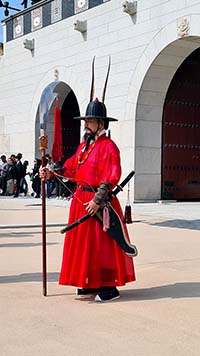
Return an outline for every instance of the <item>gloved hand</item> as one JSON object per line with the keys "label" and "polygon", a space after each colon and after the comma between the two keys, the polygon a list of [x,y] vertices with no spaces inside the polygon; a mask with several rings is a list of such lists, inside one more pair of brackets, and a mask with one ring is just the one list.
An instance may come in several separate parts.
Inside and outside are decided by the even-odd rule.
{"label": "gloved hand", "polygon": [[94,202],[99,205],[103,204],[107,199],[108,198],[111,186],[108,182],[101,182],[101,183],[95,194],[94,198],[93,199]]}

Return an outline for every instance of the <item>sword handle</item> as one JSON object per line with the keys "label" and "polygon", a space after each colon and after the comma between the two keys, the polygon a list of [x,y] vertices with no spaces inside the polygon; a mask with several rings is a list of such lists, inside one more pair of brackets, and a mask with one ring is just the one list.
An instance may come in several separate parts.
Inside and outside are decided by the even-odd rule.
{"label": "sword handle", "polygon": [[89,218],[92,216],[89,214],[87,214],[85,215],[73,223],[69,225],[68,225],[59,231],[62,233],[64,233],[68,231],[77,226],[88,219]]}
{"label": "sword handle", "polygon": [[112,195],[116,196],[119,192],[123,190],[122,188],[127,184],[134,175],[135,173],[135,171],[131,171],[125,179],[121,182],[119,186],[116,187],[112,193]]}

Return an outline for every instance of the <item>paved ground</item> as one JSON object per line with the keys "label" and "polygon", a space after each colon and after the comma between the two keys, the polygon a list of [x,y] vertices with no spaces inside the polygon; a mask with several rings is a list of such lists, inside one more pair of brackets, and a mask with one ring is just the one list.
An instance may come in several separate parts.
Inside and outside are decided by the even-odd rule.
{"label": "paved ground", "polygon": [[[47,245],[48,267],[48,297],[42,296],[41,253],[41,217],[41,201],[37,199],[24,199],[0,198],[0,249],[1,253],[0,300],[0,356],[24,356],[122,356],[200,356],[200,275],[199,271],[200,257],[200,203],[133,204],[132,210],[134,223],[128,226],[131,238],[138,248],[139,254],[134,260],[138,280],[120,289],[121,298],[115,302],[104,304],[95,304],[92,299],[75,297],[74,288],[59,286],[57,282],[59,273],[62,252],[63,236],[59,232],[61,225],[65,224],[69,203],[49,199],[47,206]],[[30,228],[30,224],[36,226]]]}

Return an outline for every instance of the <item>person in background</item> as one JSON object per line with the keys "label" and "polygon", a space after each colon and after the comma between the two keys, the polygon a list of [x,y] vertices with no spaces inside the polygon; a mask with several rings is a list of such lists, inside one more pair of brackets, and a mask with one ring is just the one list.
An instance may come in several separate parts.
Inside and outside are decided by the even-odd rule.
{"label": "person in background", "polygon": [[12,158],[8,158],[7,161],[8,165],[6,173],[6,191],[5,195],[12,196],[14,194],[15,186],[16,176],[15,163],[13,159]]}
{"label": "person in background", "polygon": [[14,196],[12,197],[17,198],[19,196],[20,190],[20,183],[22,176],[22,161],[21,163],[22,154],[20,153],[19,152],[16,156],[15,173],[16,177],[15,182],[16,186],[16,190]]}
{"label": "person in background", "polygon": [[6,157],[5,155],[1,155],[0,173],[0,185],[1,193],[0,193],[1,195],[5,195],[6,191],[6,174],[8,166],[7,159],[6,161]]}
{"label": "person in background", "polygon": [[[61,182],[62,178],[57,178],[59,179],[55,179],[55,185],[56,195],[56,199],[61,199],[62,197],[62,195],[63,187]],[[59,172],[59,171],[62,167],[62,163],[63,162],[59,161],[55,163],[54,166],[54,170]]]}
{"label": "person in background", "polygon": [[11,154],[10,157],[13,161],[14,163],[15,165],[16,163],[16,155],[15,154]]}
{"label": "person in background", "polygon": [[41,165],[41,159],[36,158],[34,161],[34,165],[33,170],[30,176],[30,178],[32,182],[32,188],[35,194],[35,198],[40,198],[41,184],[41,180],[39,174],[39,169]]}
{"label": "person in background", "polygon": [[[53,179],[48,179],[46,182],[46,193],[48,200],[51,197],[53,189],[55,188],[55,180]],[[46,154],[47,163],[46,166],[50,171],[54,169],[54,162],[52,161],[52,157],[48,154]]]}
{"label": "person in background", "polygon": [[26,160],[25,160],[22,165],[21,177],[20,184],[20,193],[24,193],[25,197],[27,195],[28,191],[28,184],[26,180],[26,175],[28,174],[27,169],[27,168],[29,164],[30,163]]}

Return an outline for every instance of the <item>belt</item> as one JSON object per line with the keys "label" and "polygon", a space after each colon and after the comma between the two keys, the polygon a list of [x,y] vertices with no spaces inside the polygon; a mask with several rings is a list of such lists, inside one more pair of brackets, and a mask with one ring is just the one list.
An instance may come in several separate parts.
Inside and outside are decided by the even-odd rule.
{"label": "belt", "polygon": [[77,185],[77,189],[78,188],[83,191],[92,192],[96,191],[95,192],[98,190],[96,189],[98,188],[94,187]]}

